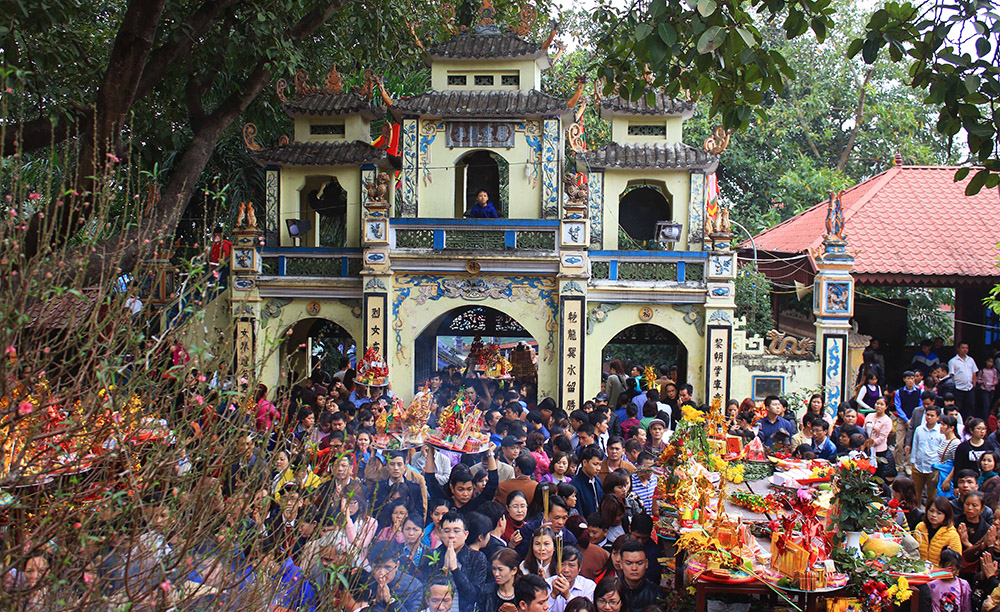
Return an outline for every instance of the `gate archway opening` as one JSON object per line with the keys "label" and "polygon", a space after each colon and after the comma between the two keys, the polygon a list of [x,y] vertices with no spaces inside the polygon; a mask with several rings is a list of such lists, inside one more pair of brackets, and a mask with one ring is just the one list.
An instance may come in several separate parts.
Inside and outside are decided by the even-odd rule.
{"label": "gate archway opening", "polygon": [[[474,372],[467,367],[467,360],[474,341],[478,337],[485,346],[495,342],[501,352],[515,367],[513,384],[529,383],[537,389],[537,365],[538,343],[526,329],[512,317],[496,309],[481,305],[471,305],[453,309],[443,314],[429,324],[417,338],[414,349],[414,380],[419,388],[434,373],[455,366],[467,377],[475,377]],[[528,357],[524,353],[529,351],[535,366],[518,369],[517,362]]]}
{"label": "gate archway opening", "polygon": [[653,366],[659,376],[660,366],[677,367],[677,382],[679,386],[687,381],[688,350],[676,335],[667,329],[651,323],[641,323],[627,327],[614,336],[605,346],[602,352],[602,364],[614,359],[620,359],[628,370],[632,365]]}
{"label": "gate archway opening", "polygon": [[353,368],[356,354],[356,341],[342,326],[331,320],[323,318],[309,318],[298,321],[290,327],[291,334],[286,334],[281,346],[281,360],[292,381],[308,376],[316,369],[321,369],[332,374],[338,370],[341,358],[345,357],[351,360]]}

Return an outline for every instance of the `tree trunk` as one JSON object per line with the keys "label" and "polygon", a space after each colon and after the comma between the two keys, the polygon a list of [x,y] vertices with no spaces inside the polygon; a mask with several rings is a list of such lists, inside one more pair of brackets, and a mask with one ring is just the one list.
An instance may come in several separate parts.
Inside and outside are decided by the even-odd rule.
{"label": "tree trunk", "polygon": [[850,156],[852,152],[863,120],[864,106],[866,94],[866,88],[875,70],[874,66],[867,70],[861,86],[858,102],[855,113],[855,124],[852,130],[847,144],[841,154],[836,168],[841,171],[845,169]]}
{"label": "tree trunk", "polygon": [[92,123],[83,126],[72,185],[80,195],[70,197],[64,205],[50,204],[46,212],[47,222],[33,215],[25,237],[25,255],[30,258],[37,253],[41,245],[58,246],[78,227],[78,220],[87,218],[93,209],[93,195],[101,191],[111,148],[120,137],[121,129],[136,93],[143,70],[153,45],[156,30],[166,0],[130,0],[112,49],[102,82],[98,89]]}

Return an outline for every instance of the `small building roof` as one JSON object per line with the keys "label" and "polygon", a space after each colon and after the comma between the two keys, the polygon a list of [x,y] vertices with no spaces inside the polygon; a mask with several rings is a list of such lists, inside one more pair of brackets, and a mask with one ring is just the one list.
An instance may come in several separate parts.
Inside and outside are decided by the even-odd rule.
{"label": "small building roof", "polygon": [[[1000,280],[997,245],[1000,241],[1000,201],[996,189],[984,189],[976,196],[966,196],[964,190],[970,178],[955,183],[956,167],[898,165],[845,191],[841,199],[848,249],[856,257],[852,273],[858,283],[878,285],[923,286],[994,283]],[[816,273],[812,255],[822,248],[828,204],[823,202],[755,236],[754,241],[758,250],[776,254],[811,254],[805,261],[788,262],[784,271],[775,268],[777,262],[767,262],[765,273],[785,276],[806,266]],[[745,241],[742,248],[749,249],[751,244]]]}
{"label": "small building roof", "polygon": [[694,103],[671,98],[663,93],[656,93],[654,106],[648,106],[644,97],[636,101],[630,101],[620,96],[603,99],[600,104],[600,114],[603,119],[609,119],[615,116],[681,116],[686,118],[693,115]]}
{"label": "small building roof", "polygon": [[562,116],[570,112],[564,100],[533,89],[528,91],[433,91],[428,93],[401,99],[393,103],[390,110],[397,119],[410,115],[417,115],[443,118],[494,119],[516,119],[530,117]]}
{"label": "small building roof", "polygon": [[665,169],[703,170],[712,173],[718,165],[718,157],[683,143],[670,143],[624,144],[613,142],[576,156],[592,168]]}
{"label": "small building roof", "polygon": [[547,51],[542,45],[526,41],[512,33],[489,33],[459,34],[442,43],[426,49],[428,56],[434,60],[497,59],[519,59],[534,60],[547,55]]}
{"label": "small building roof", "polygon": [[259,165],[306,166],[345,166],[376,162],[385,158],[387,153],[366,142],[358,140],[351,142],[292,142],[283,146],[266,148],[259,151],[250,151],[250,155]]}
{"label": "small building roof", "polygon": [[283,103],[282,107],[289,116],[339,116],[351,114],[360,114],[371,121],[379,116],[384,116],[384,106],[374,106],[366,99],[353,92],[337,93],[317,93],[308,95]]}

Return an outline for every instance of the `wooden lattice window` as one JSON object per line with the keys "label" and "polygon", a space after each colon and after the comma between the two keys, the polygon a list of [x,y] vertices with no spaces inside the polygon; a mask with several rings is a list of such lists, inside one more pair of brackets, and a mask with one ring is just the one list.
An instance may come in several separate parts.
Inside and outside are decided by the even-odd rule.
{"label": "wooden lattice window", "polygon": [[634,136],[653,136],[666,137],[666,125],[648,124],[635,124],[628,126],[628,134]]}

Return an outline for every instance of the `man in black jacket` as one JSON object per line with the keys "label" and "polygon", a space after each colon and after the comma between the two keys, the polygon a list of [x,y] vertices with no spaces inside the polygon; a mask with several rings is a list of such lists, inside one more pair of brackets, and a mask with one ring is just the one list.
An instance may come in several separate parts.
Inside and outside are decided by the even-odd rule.
{"label": "man in black jacket", "polygon": [[381,512],[385,506],[388,494],[393,485],[405,486],[409,493],[407,505],[408,512],[426,515],[420,484],[405,479],[406,468],[406,451],[390,451],[386,465],[387,479],[374,483],[374,503],[372,507],[375,512]]}
{"label": "man in black jacket", "polygon": [[423,596],[423,584],[415,577],[399,569],[399,561],[396,551],[397,545],[393,542],[375,542],[369,552],[368,557],[373,567],[372,576],[373,603],[370,612],[418,612]]}
{"label": "man in black jacket", "polygon": [[480,494],[476,495],[471,472],[467,466],[460,463],[454,466],[450,474],[447,491],[438,483],[434,474],[435,466],[435,449],[427,444],[424,449],[425,455],[424,475],[426,482],[428,497],[432,499],[443,499],[448,502],[450,507],[462,513],[476,511],[487,502],[493,500],[498,486],[497,463],[493,453],[496,449],[491,443],[489,449],[485,454],[484,463],[487,469],[488,476],[486,486]]}
{"label": "man in black jacket", "polygon": [[647,576],[648,561],[644,545],[634,538],[628,537],[621,549],[621,561],[622,577],[624,581],[631,610],[641,610],[647,606],[656,605],[661,591],[658,585],[654,584]]}
{"label": "man in black jacket", "polygon": [[426,582],[449,572],[455,583],[458,596],[460,612],[472,612],[475,608],[490,581],[489,565],[483,553],[469,548],[465,545],[469,534],[464,516],[460,512],[451,510],[441,519],[440,528],[443,543],[432,554],[423,556],[417,577]]}

